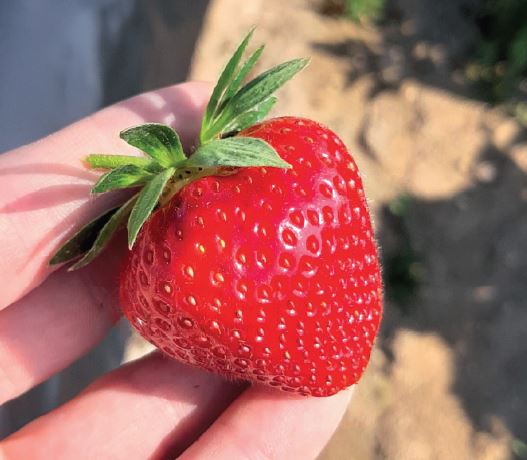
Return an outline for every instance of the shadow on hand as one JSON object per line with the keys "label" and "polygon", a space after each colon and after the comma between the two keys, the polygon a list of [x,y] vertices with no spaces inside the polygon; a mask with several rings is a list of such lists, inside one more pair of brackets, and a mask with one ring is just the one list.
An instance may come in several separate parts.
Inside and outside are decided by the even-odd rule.
{"label": "shadow on hand", "polygon": [[[163,355],[157,351],[124,366],[114,373],[102,379],[87,389],[86,393],[95,392],[103,385],[105,391],[114,390],[119,393],[129,393],[144,395],[145,399],[154,398],[163,400],[162,404],[171,408],[170,412],[174,419],[174,427],[159,444],[151,458],[176,458],[194,442],[247,387],[245,382],[229,382],[216,375],[198,368],[180,363]],[[178,409],[189,413],[181,418]],[[188,406],[193,407],[189,412]],[[185,406],[179,409],[179,405]]]}
{"label": "shadow on hand", "polygon": [[0,168],[0,176],[7,175],[26,175],[37,174],[62,175],[85,180],[91,182],[93,182],[98,176],[97,174],[83,166],[79,165],[78,167],[61,163],[37,163],[33,164],[25,164],[14,166]]}
{"label": "shadow on hand", "polygon": [[18,198],[6,204],[0,208],[0,213],[6,214],[46,209],[66,203],[84,199],[90,195],[91,184],[75,184],[65,185],[54,185],[42,188]]}

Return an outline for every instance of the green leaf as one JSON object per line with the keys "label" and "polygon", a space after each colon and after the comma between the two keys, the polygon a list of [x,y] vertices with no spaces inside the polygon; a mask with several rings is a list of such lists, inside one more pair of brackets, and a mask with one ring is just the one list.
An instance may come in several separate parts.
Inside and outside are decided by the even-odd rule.
{"label": "green leaf", "polygon": [[168,168],[157,175],[145,186],[139,194],[137,201],[131,212],[128,222],[128,244],[130,249],[132,248],[137,236],[143,225],[150,215],[157,203],[167,183],[174,173],[176,168]]}
{"label": "green leaf", "polygon": [[100,215],[83,227],[58,250],[53,256],[49,262],[49,265],[55,265],[70,261],[82,255],[92,247],[96,239],[99,232],[115,213],[120,208],[116,207]]}
{"label": "green leaf", "polygon": [[309,59],[297,59],[280,64],[270,69],[257,77],[242,88],[229,102],[226,109],[235,114],[241,113],[251,109],[265,100],[307,65]]}
{"label": "green leaf", "polygon": [[521,440],[517,438],[513,438],[511,442],[511,449],[512,451],[518,458],[523,459],[527,458],[527,443],[526,443]]}
{"label": "green leaf", "polygon": [[252,110],[268,98],[280,87],[284,84],[307,65],[309,59],[296,59],[274,67],[263,73],[248,83],[242,88],[228,101],[219,117],[207,131],[204,136],[207,140],[212,138],[224,131],[225,126],[229,125],[232,121],[243,113]]}
{"label": "green leaf", "polygon": [[277,98],[273,96],[260,104],[256,110],[243,113],[235,119],[224,128],[224,132],[240,131],[257,123],[264,119],[268,114],[276,102]]}
{"label": "green leaf", "polygon": [[93,186],[92,191],[94,194],[107,192],[112,190],[126,188],[143,184],[151,178],[153,174],[135,165],[126,165],[114,169],[100,177],[96,184]]}
{"label": "green leaf", "polygon": [[206,132],[210,121],[212,120],[220,103],[221,96],[232,79],[237,69],[242,56],[254,32],[254,27],[242,41],[233,55],[230,59],[222,72],[214,89],[206,109],[204,117],[203,116],[201,131]]}
{"label": "green leaf", "polygon": [[259,59],[264,49],[264,45],[262,45],[249,57],[240,70],[237,75],[228,87],[225,92],[223,99],[224,102],[228,101],[239,89],[244,80],[252,69],[254,68],[254,66]]}
{"label": "green leaf", "polygon": [[120,137],[131,145],[143,151],[164,167],[169,167],[177,163],[186,160],[179,137],[173,129],[166,125],[151,123],[130,128],[121,132]]}
{"label": "green leaf", "polygon": [[94,169],[112,169],[127,165],[134,165],[143,168],[148,167],[153,161],[143,157],[139,157],[120,155],[92,154],[86,157],[85,160],[90,167]]}
{"label": "green leaf", "polygon": [[73,271],[81,268],[87,265],[95,259],[103,250],[111,240],[112,237],[125,221],[132,209],[137,199],[137,194],[124,204],[115,212],[114,212],[101,229],[98,234],[90,249],[85,253],[83,257],[68,269],[68,271]]}
{"label": "green leaf", "polygon": [[509,46],[508,53],[510,70],[519,80],[521,77],[521,73],[527,69],[527,26],[518,31]]}
{"label": "green leaf", "polygon": [[245,137],[233,137],[224,139],[213,140],[199,147],[189,159],[187,164],[204,167],[225,166],[245,167],[250,166],[267,166],[285,168],[290,168],[291,166],[280,158],[276,151],[267,143],[260,139]]}

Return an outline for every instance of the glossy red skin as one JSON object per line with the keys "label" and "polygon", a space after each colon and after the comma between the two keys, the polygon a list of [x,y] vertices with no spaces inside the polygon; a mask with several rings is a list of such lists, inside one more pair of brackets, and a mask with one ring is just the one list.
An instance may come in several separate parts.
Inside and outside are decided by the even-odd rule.
{"label": "glossy red skin", "polygon": [[145,225],[122,272],[121,301],[125,315],[144,337],[172,357],[234,378],[247,379],[307,395],[327,396],[358,382],[367,364],[382,314],[382,287],[377,251],[361,181],[354,161],[339,138],[328,129],[310,120],[287,117],[269,120],[240,134],[261,138],[275,147],[281,157],[292,165],[292,169],[262,168],[245,168],[230,176],[202,178],[187,186],[165,207],[155,212]]}

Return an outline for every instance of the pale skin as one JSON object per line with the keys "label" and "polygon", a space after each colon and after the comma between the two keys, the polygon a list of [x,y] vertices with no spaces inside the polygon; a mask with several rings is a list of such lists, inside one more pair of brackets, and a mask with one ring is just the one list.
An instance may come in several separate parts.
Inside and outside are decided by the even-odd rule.
{"label": "pale skin", "polygon": [[[89,191],[97,174],[86,169],[81,160],[88,153],[138,154],[117,137],[120,130],[148,121],[172,124],[187,147],[196,136],[202,113],[210,92],[210,86],[203,83],[187,83],[141,95],[105,109],[46,138],[0,156],[0,235],[0,385],[0,405],[16,397],[69,365],[97,344],[120,317],[117,295],[118,264],[126,248],[121,238],[93,265],[73,273],[48,267],[47,260],[73,230],[122,199],[117,193],[90,199]],[[349,390],[328,398],[303,398],[258,386],[248,387],[152,353],[98,379],[74,399],[26,426],[0,443],[0,459],[89,459],[100,458],[123,459],[168,458],[197,459],[308,459],[316,457],[334,432],[348,404],[351,394]]]}

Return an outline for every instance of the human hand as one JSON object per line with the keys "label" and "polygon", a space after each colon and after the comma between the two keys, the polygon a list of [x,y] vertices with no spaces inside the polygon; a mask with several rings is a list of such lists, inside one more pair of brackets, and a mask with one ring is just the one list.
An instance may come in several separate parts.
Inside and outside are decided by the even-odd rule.
{"label": "human hand", "polygon": [[[0,280],[0,404],[14,398],[66,367],[97,344],[120,317],[116,290],[118,266],[125,244],[115,240],[112,248],[87,268],[71,273],[61,269],[54,271],[46,264],[49,258],[72,231],[123,198],[116,193],[89,199],[89,191],[97,175],[83,167],[81,160],[88,153],[133,153],[133,149],[118,139],[117,132],[145,121],[166,123],[175,126],[184,143],[190,144],[199,129],[200,118],[209,94],[208,84],[188,83],[141,95],[103,110],[49,137],[0,156],[0,173],[2,188],[0,199]],[[142,459],[149,458],[218,459],[307,459],[316,457],[335,429],[349,401],[350,390],[328,398],[302,398],[257,386],[247,387],[239,383],[228,382],[217,376],[170,360],[155,352],[100,378],[74,399],[26,426],[0,443],[0,459],[95,459]]]}

